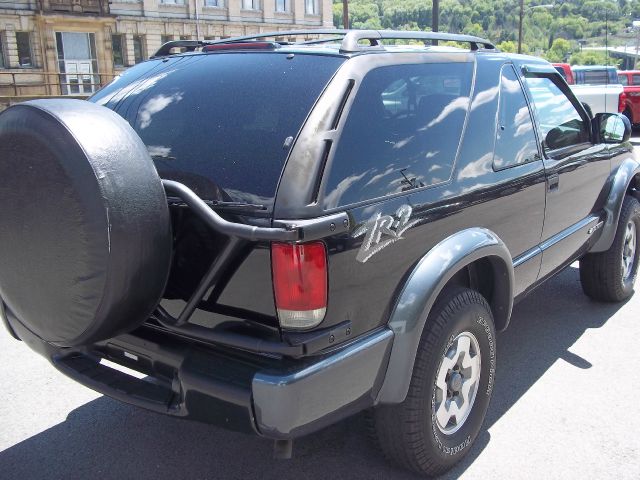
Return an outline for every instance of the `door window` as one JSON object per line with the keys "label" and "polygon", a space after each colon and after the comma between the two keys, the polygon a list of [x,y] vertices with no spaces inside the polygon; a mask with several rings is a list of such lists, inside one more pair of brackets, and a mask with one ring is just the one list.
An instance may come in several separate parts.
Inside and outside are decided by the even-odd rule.
{"label": "door window", "polygon": [[473,65],[469,63],[449,62],[390,66],[373,69],[362,81],[351,108],[333,158],[326,184],[324,206],[328,209],[445,182],[451,176],[468,108]]}
{"label": "door window", "polygon": [[555,82],[553,76],[526,76],[527,86],[531,94],[539,122],[543,143],[545,150],[554,150],[584,144],[590,142],[589,124],[580,114],[577,109]]}
{"label": "door window", "polygon": [[632,76],[632,85],[640,85],[640,75],[635,74],[633,75]]}
{"label": "door window", "polygon": [[623,74],[618,74],[618,79],[621,85],[626,86],[629,84],[629,78],[627,75]]}
{"label": "door window", "polygon": [[511,65],[507,65],[502,69],[498,121],[493,164],[495,170],[506,168],[526,163],[536,159],[538,153],[537,144],[529,109],[522,88],[515,71]]}

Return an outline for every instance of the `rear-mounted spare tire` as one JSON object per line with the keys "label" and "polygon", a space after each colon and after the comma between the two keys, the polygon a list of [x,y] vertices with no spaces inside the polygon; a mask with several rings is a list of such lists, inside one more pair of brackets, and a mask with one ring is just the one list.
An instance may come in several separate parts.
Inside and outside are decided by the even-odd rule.
{"label": "rear-mounted spare tire", "polygon": [[161,297],[169,274],[172,248],[171,227],[167,201],[161,181],[144,144],[125,120],[107,108],[79,100],[38,100],[14,105],[0,114],[0,295],[17,320],[43,340],[61,346],[78,346],[109,338],[138,326],[150,315]]}

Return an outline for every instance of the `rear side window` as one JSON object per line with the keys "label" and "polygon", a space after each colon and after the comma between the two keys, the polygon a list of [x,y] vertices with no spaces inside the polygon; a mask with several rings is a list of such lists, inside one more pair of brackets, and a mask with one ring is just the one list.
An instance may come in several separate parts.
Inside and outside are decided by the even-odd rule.
{"label": "rear side window", "polygon": [[373,69],[363,80],[349,113],[333,159],[326,183],[324,207],[328,209],[440,183],[449,180],[452,171],[469,103],[473,63],[428,63],[412,65],[397,65]]}
{"label": "rear side window", "polygon": [[136,67],[92,99],[111,108],[128,120],[146,145],[162,178],[183,182],[205,199],[246,203],[268,207],[272,206],[278,182],[288,151],[284,144],[288,137],[295,137],[321,91],[344,60],[338,57],[297,54],[292,57],[278,53],[217,53],[188,55],[146,62]]}
{"label": "rear side window", "polygon": [[500,97],[496,140],[494,152],[494,169],[498,170],[534,161],[538,153],[537,144],[529,109],[520,83],[512,66],[508,65],[503,68],[501,78]]}
{"label": "rear side window", "polygon": [[635,74],[633,75],[632,76],[632,85],[640,85],[640,75]]}
{"label": "rear side window", "polygon": [[526,77],[526,82],[532,97],[538,118],[544,146],[546,150],[553,150],[590,142],[589,126],[569,99],[550,76],[542,76],[540,77]]}

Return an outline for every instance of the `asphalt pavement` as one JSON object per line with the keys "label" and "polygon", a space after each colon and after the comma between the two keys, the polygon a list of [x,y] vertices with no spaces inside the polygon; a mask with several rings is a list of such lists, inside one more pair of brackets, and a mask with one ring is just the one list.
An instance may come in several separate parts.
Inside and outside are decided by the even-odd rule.
{"label": "asphalt pavement", "polygon": [[[499,478],[640,479],[640,290],[625,304],[602,304],[590,301],[581,291],[576,264],[547,282],[515,307],[510,329],[498,335],[498,370],[493,398],[482,433],[463,463],[442,478]],[[230,432],[206,425],[153,414],[112,400],[77,384],[58,373],[46,361],[1,330],[0,341],[0,479],[267,479],[402,479],[419,478],[385,462],[369,440],[362,416],[357,416],[294,443],[294,459],[286,461],[272,459],[272,443],[259,438]]]}

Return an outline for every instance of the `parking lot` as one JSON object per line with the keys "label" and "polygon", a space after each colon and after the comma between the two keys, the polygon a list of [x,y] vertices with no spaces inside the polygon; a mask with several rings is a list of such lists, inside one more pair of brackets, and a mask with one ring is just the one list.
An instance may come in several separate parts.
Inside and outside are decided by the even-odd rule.
{"label": "parking lot", "polygon": [[[637,399],[640,388],[640,291],[625,304],[600,304],[590,301],[581,291],[576,264],[535,291],[515,308],[510,329],[498,336],[498,370],[496,387],[483,432],[464,462],[444,478],[601,478],[636,479],[640,477],[640,406]],[[289,479],[380,478],[406,479],[416,477],[387,464],[369,441],[362,417],[355,417],[295,443],[292,461],[273,461],[271,442],[199,424],[158,415],[115,402],[65,378],[25,346],[0,330],[0,479],[64,478],[166,479],[197,478]]]}

